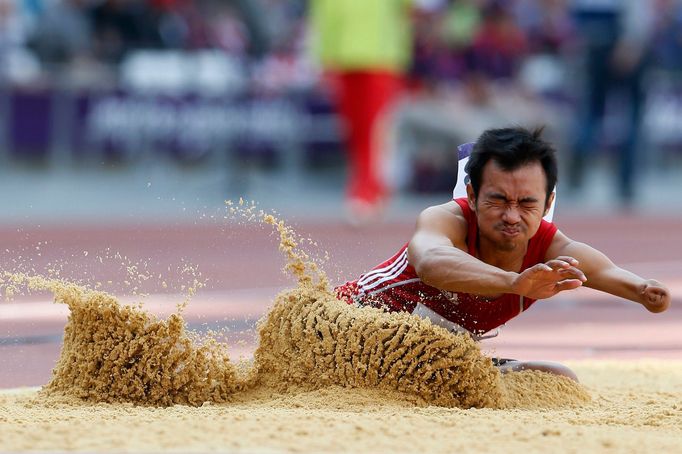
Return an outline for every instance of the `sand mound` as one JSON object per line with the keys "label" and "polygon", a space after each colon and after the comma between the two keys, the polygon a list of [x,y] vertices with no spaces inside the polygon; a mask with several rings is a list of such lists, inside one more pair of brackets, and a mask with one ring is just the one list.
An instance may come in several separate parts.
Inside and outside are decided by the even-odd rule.
{"label": "sand mound", "polygon": [[15,274],[10,277],[15,287],[24,285],[33,290],[51,290],[57,302],[67,304],[71,312],[65,329],[62,350],[51,381],[43,390],[48,394],[61,394],[96,402],[128,402],[145,405],[164,406],[176,404],[199,405],[207,401],[224,402],[241,386],[236,369],[228,357],[225,346],[207,338],[203,343],[190,338],[185,330],[185,323],[180,314],[173,314],[166,320],[160,320],[137,307],[120,305],[114,297],[103,292],[89,290],[80,286],[51,279]]}
{"label": "sand mound", "polygon": [[223,348],[212,342],[197,346],[186,334],[184,321],[178,314],[174,314],[164,321],[156,320],[147,313],[130,307],[122,307],[109,295],[97,293],[78,295],[78,303],[70,302],[71,314],[65,330],[63,349],[52,380],[46,390],[72,394],[82,398],[108,402],[124,401],[150,405],[164,405],[180,404],[201,405],[204,401],[224,402],[238,387],[235,370]]}
{"label": "sand mound", "polygon": [[317,389],[332,385],[356,387],[378,387],[412,394],[427,403],[445,406],[470,407],[501,406],[500,375],[489,359],[482,356],[478,347],[468,336],[454,335],[424,320],[404,314],[389,314],[378,309],[351,307],[318,290],[297,290],[280,295],[265,321],[260,327],[260,343],[254,357],[260,381],[285,390],[289,383]]}
{"label": "sand mound", "polygon": [[514,372],[503,374],[501,390],[502,396],[500,407],[505,408],[544,409],[550,408],[575,407],[586,404],[591,400],[590,395],[582,385],[568,378],[538,371],[528,371]]}

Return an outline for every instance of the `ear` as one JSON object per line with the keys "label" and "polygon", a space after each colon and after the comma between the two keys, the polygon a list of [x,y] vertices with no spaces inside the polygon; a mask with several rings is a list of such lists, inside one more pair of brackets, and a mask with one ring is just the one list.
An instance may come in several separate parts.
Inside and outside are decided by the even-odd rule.
{"label": "ear", "polygon": [[476,197],[472,186],[470,182],[466,185],[466,189],[468,201],[469,206],[472,211],[476,212]]}
{"label": "ear", "polygon": [[555,198],[555,192],[552,192],[548,198],[547,201],[546,206],[544,211],[543,216],[546,216],[548,214],[553,203]]}

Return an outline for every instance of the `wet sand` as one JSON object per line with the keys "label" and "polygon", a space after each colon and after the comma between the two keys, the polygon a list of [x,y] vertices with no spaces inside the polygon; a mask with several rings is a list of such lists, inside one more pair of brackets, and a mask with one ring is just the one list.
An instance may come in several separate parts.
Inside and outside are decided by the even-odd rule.
{"label": "wet sand", "polygon": [[236,395],[232,402],[194,407],[178,405],[166,408],[135,406],[128,404],[89,404],[39,397],[36,390],[4,392],[0,396],[0,451],[72,451],[133,452],[173,451],[287,452],[368,452],[483,452],[494,451],[517,452],[588,451],[641,452],[678,452],[682,443],[682,361],[643,360],[630,362],[570,362],[593,398],[582,406],[550,409],[462,409],[414,404],[409,397],[368,389],[346,389],[334,386],[312,391],[285,394],[263,389]]}

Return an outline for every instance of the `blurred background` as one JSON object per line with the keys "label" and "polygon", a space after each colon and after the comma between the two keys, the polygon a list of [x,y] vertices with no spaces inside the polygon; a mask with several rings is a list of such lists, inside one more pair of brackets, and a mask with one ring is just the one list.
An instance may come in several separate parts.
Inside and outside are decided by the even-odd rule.
{"label": "blurred background", "polygon": [[[84,216],[91,220],[131,215],[175,216],[220,205],[224,199],[242,195],[302,216],[312,213],[302,200],[318,201],[314,215],[343,216],[342,203],[358,200],[385,207],[388,217],[416,197],[442,199],[453,188],[458,144],[474,141],[484,128],[517,124],[530,127],[546,125],[546,136],[557,144],[561,155],[560,203],[583,210],[648,209],[681,204],[680,176],[682,149],[682,4],[677,0],[610,1],[606,0],[381,0],[368,7],[357,1],[247,0],[0,0],[0,188],[4,222]],[[367,75],[376,99],[362,93],[362,81],[342,82],[357,73]],[[353,121],[372,126],[364,133]]]}
{"label": "blurred background", "polygon": [[[188,320],[193,327],[225,325],[228,316],[236,332],[252,329],[278,289],[291,283],[281,273],[275,238],[250,223],[224,221],[224,200],[243,198],[280,213],[333,258],[325,267],[335,284],[350,279],[393,254],[407,240],[420,209],[450,199],[456,176],[459,143],[473,142],[486,127],[545,126],[545,137],[558,145],[561,169],[556,219],[564,232],[599,248],[634,271],[663,280],[679,295],[682,215],[682,0],[0,0],[0,253],[2,269],[45,270],[59,262],[65,276],[87,282],[104,282],[103,288],[122,295],[138,292],[181,295],[181,279],[175,267],[186,261],[196,264],[210,283],[207,292],[189,307]],[[679,310],[662,316],[646,331],[648,315],[630,303],[618,304],[582,290],[528,315],[502,355],[539,359],[619,355],[680,357]],[[67,311],[42,296],[21,304],[0,304],[0,387],[45,383],[58,352]],[[124,284],[125,268],[110,259],[116,255],[169,275],[170,288],[153,279],[136,289]],[[575,336],[591,316],[601,324]],[[558,326],[569,326],[558,344],[548,340],[562,332]],[[622,334],[635,329],[648,341]]]}

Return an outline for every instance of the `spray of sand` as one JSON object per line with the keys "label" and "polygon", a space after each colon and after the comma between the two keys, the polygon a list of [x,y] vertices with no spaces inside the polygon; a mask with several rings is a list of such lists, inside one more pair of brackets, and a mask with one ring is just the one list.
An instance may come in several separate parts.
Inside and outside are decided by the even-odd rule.
{"label": "spray of sand", "polygon": [[259,324],[260,342],[248,371],[237,367],[228,359],[227,346],[210,338],[201,340],[187,333],[180,309],[166,320],[159,320],[138,306],[123,306],[111,295],[56,279],[6,273],[0,284],[7,295],[22,291],[49,290],[54,294],[56,302],[67,304],[70,310],[60,357],[50,382],[43,390],[46,396],[65,396],[92,402],[129,402],[143,405],[166,406],[175,404],[200,405],[206,402],[227,402],[244,391],[270,390],[277,393],[323,389],[369,388],[388,398],[397,392],[415,403],[453,407],[540,408],[583,404],[590,398],[581,386],[565,378],[537,372],[524,372],[502,375],[480,351],[479,346],[467,336],[453,334],[422,319],[406,314],[386,313],[378,309],[353,307],[337,300],[330,291],[326,275],[299,246],[300,238],[284,222],[241,202],[230,211],[273,225],[280,235],[279,248],[287,257],[285,268],[297,278],[297,287],[278,295],[271,310]]}
{"label": "spray of sand", "polygon": [[48,290],[54,294],[55,302],[69,305],[70,313],[65,329],[62,350],[51,381],[44,389],[44,393],[66,395],[97,402],[131,402],[137,404],[163,406],[176,404],[199,405],[206,401],[223,402],[239,389],[243,380],[239,380],[237,370],[229,360],[225,346],[209,338],[200,343],[189,336],[185,329],[185,323],[179,313],[173,314],[166,320],[160,320],[137,306],[123,306],[109,294],[59,280],[21,274],[5,274],[2,284],[13,289],[24,288],[30,291]]}

